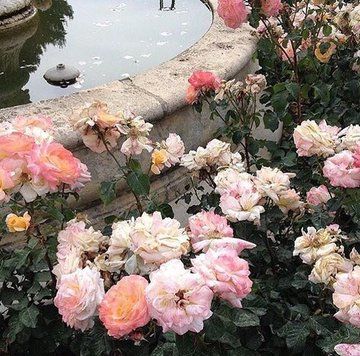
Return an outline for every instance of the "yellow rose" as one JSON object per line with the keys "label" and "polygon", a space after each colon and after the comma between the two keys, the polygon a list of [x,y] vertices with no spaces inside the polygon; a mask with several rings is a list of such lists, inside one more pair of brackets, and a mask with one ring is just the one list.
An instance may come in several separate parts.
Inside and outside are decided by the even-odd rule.
{"label": "yellow rose", "polygon": [[7,227],[10,232],[20,232],[25,231],[29,228],[30,224],[31,216],[27,213],[29,212],[25,212],[23,216],[17,216],[16,214],[12,214],[12,213],[7,215],[6,220]]}
{"label": "yellow rose", "polygon": [[167,152],[165,149],[161,149],[159,150],[154,150],[152,154],[152,162],[151,171],[155,174],[160,174],[161,170],[163,169],[166,162],[168,158]]}
{"label": "yellow rose", "polygon": [[315,50],[315,55],[318,60],[323,63],[328,63],[331,57],[335,52],[336,50],[336,46],[334,43],[330,43],[330,45],[328,49],[327,49],[325,53],[322,53],[320,48],[321,44],[322,43],[318,43]]}

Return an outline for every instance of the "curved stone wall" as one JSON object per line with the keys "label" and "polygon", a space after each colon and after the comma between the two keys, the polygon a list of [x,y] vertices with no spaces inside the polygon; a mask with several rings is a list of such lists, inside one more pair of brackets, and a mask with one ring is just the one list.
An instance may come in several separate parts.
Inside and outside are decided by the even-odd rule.
{"label": "curved stone wall", "polygon": [[[194,70],[203,69],[212,71],[224,79],[240,78],[255,71],[258,66],[251,60],[256,48],[256,37],[249,25],[244,25],[238,30],[227,29],[214,10],[213,22],[208,32],[194,45],[173,59],[146,72],[124,80],[112,82],[106,85],[89,90],[83,91],[64,97],[0,110],[0,120],[8,120],[18,115],[41,114],[52,117],[57,129],[56,138],[75,153],[89,168],[92,174],[92,181],[82,192],[78,208],[87,210],[92,219],[99,220],[110,211],[124,210],[131,206],[133,200],[123,187],[119,187],[119,198],[106,208],[101,205],[98,194],[99,182],[111,179],[116,173],[115,166],[106,154],[95,154],[84,147],[78,134],[74,132],[69,119],[74,110],[81,108],[88,103],[98,100],[108,103],[110,110],[115,112],[130,107],[132,111],[153,123],[152,139],[165,139],[169,132],[176,132],[183,138],[187,150],[194,149],[200,145],[204,145],[211,139],[215,130],[221,125],[220,121],[209,121],[206,110],[200,115],[185,103],[185,94],[188,84],[187,79]],[[186,181],[182,168],[178,167],[154,178],[153,187],[159,194],[162,200],[171,200],[183,192]],[[213,9],[217,7],[217,0],[210,0],[210,4]]]}

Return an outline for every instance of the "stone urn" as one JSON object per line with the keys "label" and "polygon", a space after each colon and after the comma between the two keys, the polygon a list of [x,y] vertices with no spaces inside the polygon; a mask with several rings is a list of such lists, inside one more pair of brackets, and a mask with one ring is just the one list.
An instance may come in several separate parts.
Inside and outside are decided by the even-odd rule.
{"label": "stone urn", "polygon": [[0,31],[6,30],[13,27],[17,26],[26,22],[33,17],[36,13],[36,9],[33,5],[31,0],[0,0]]}

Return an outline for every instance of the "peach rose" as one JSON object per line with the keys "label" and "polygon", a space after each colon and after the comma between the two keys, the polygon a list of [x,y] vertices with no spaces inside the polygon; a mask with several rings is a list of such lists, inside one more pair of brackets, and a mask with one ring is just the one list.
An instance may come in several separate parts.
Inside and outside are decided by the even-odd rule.
{"label": "peach rose", "polygon": [[104,283],[102,278],[100,278],[100,273],[94,269],[90,269],[88,266],[83,269],[78,269],[72,273],[64,275],[61,277],[56,296],[54,299],[54,304],[58,309],[63,321],[70,327],[83,331],[92,328],[94,324],[93,318],[97,313],[97,309],[105,295],[104,288]]}
{"label": "peach rose", "polygon": [[101,303],[99,309],[99,317],[108,331],[108,334],[113,337],[118,338],[124,337],[136,329],[145,325],[150,321],[150,317],[145,295],[145,290],[148,285],[147,280],[143,277],[136,275],[124,276],[116,285],[114,285],[109,289]]}
{"label": "peach rose", "polygon": [[219,88],[221,83],[221,80],[214,73],[207,71],[203,71],[199,70],[194,72],[193,73],[188,80],[188,82],[192,85],[195,90],[200,90],[204,91],[215,90]]}
{"label": "peach rose", "polygon": [[53,142],[43,142],[32,150],[27,158],[28,162],[28,168],[35,180],[43,180],[47,182],[51,190],[56,190],[62,183],[67,184],[71,187],[76,185],[84,176],[87,181],[86,175],[87,171],[86,166],[81,163],[78,159],[74,157],[72,153],[63,147],[61,144]]}
{"label": "peach rose", "polygon": [[28,230],[30,223],[31,217],[28,212],[25,212],[22,217],[15,214],[8,214],[6,218],[6,224],[9,231],[10,232],[20,232]]}
{"label": "peach rose", "polygon": [[321,48],[322,43],[321,42],[317,44],[314,54],[315,52],[315,57],[322,63],[328,63],[331,57],[335,52],[337,47],[335,43],[331,42],[329,43],[329,47],[323,52]]}
{"label": "peach rose", "polygon": [[186,92],[186,99],[187,103],[191,105],[195,104],[198,100],[200,92],[200,91],[195,89],[192,85],[189,85]]}
{"label": "peach rose", "polygon": [[16,158],[19,157],[23,157],[28,154],[34,147],[35,143],[33,138],[19,132],[13,132],[7,135],[0,136],[0,159],[8,157],[12,157]]}

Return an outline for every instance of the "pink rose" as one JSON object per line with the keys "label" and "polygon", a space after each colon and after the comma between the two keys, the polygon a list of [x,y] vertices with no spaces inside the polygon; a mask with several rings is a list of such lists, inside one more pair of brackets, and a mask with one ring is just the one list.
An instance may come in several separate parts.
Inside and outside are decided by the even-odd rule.
{"label": "pink rose", "polygon": [[324,176],[330,180],[330,184],[336,187],[351,188],[355,188],[360,187],[360,167],[355,167],[355,159],[352,152],[345,150],[327,159],[324,164],[323,171]]}
{"label": "pink rose", "polygon": [[209,90],[215,90],[219,88],[221,83],[221,80],[214,73],[207,71],[203,71],[199,70],[194,72],[193,73],[188,80],[191,85],[196,90],[208,91]]}
{"label": "pink rose", "polygon": [[338,355],[343,356],[359,356],[360,354],[360,344],[339,344],[334,347],[334,350]]}
{"label": "pink rose", "polygon": [[216,294],[221,298],[227,301],[234,306],[240,308],[242,307],[241,300],[247,296],[251,292],[252,282],[249,277],[250,273],[248,263],[244,260],[238,257],[237,252],[231,248],[224,248],[215,251],[211,249],[205,254],[201,254],[194,259],[191,260],[193,266],[192,270],[197,273],[203,278],[205,282],[212,290]]}
{"label": "pink rose", "polygon": [[325,204],[331,197],[329,192],[326,186],[325,185],[321,185],[318,187],[312,187],[307,193],[307,203],[316,206],[320,204]]}
{"label": "pink rose", "polygon": [[233,238],[233,229],[229,226],[225,217],[215,214],[213,211],[209,212],[203,211],[189,218],[190,236],[192,247],[195,252],[202,250],[205,252],[210,248],[216,250],[225,247],[231,247],[239,253],[245,249],[250,249],[256,246],[255,244],[238,238]]}
{"label": "pink rose", "polygon": [[93,318],[97,311],[98,306],[102,300],[105,294],[104,289],[103,279],[100,278],[100,273],[93,269],[87,267],[83,269],[78,269],[73,273],[62,275],[59,284],[57,293],[54,299],[54,304],[58,309],[63,321],[70,327],[84,331],[93,327],[94,323]]}
{"label": "pink rose", "polygon": [[261,0],[261,8],[263,13],[268,17],[277,16],[282,8],[282,5],[281,0]]}
{"label": "pink rose", "polygon": [[218,14],[224,21],[226,26],[231,27],[229,28],[235,29],[239,27],[246,22],[249,11],[242,0],[219,0],[219,4],[217,10]]}
{"label": "pink rose", "polygon": [[51,190],[55,190],[62,184],[67,184],[71,187],[76,186],[79,182],[84,183],[89,180],[89,174],[85,165],[81,163],[78,159],[74,157],[72,153],[63,147],[61,144],[53,142],[44,142],[34,147],[27,158],[28,162],[28,168],[35,181],[46,181]]}
{"label": "pink rose", "polygon": [[185,269],[183,264],[180,260],[174,259],[161,265],[159,270],[155,271],[150,274],[150,283],[146,290],[146,295],[151,317],[156,319],[158,324],[162,326],[163,332],[172,331],[180,335],[182,335],[189,331],[199,333],[203,328],[203,321],[211,317],[212,313],[210,309],[213,296],[212,291],[204,283],[201,277]]}
{"label": "pink rose", "polygon": [[120,338],[127,335],[131,332],[140,327],[145,325],[150,321],[150,317],[145,296],[145,290],[148,285],[147,279],[137,275],[124,276],[116,285],[115,285],[110,288],[103,299],[99,308],[99,317],[108,331],[108,334],[116,338]]}
{"label": "pink rose", "polygon": [[352,272],[344,273],[339,273],[336,277],[336,281],[333,286],[334,290],[333,297],[333,302],[335,306],[339,308],[339,310],[335,315],[336,318],[342,322],[349,323],[358,328],[360,327],[360,266],[355,266]]}
{"label": "pink rose", "polygon": [[354,163],[354,167],[359,168],[360,168],[360,142],[355,149],[354,154],[353,152]]}

